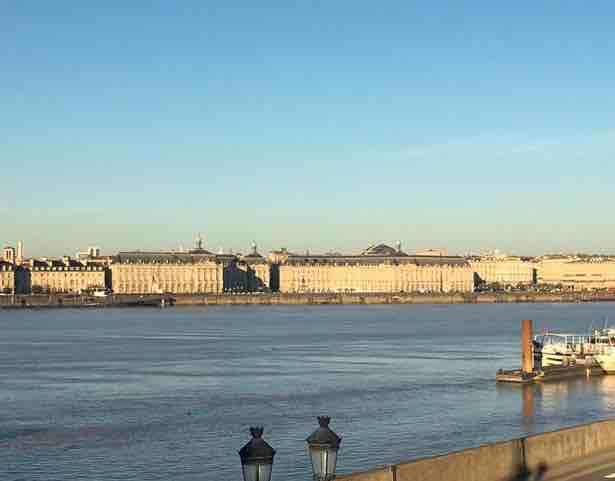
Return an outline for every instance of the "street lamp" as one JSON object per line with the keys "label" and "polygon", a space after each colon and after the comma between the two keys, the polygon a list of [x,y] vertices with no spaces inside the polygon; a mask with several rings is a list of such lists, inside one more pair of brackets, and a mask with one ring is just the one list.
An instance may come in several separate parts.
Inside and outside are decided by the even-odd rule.
{"label": "street lamp", "polygon": [[253,438],[238,452],[241,460],[243,477],[244,481],[270,481],[275,450],[267,443],[262,439],[263,427],[251,427],[250,432]]}
{"label": "street lamp", "polygon": [[331,418],[327,416],[318,416],[319,428],[314,431],[307,439],[308,449],[312,464],[314,481],[330,481],[335,478],[335,474],[338,449],[342,439],[328,427]]}

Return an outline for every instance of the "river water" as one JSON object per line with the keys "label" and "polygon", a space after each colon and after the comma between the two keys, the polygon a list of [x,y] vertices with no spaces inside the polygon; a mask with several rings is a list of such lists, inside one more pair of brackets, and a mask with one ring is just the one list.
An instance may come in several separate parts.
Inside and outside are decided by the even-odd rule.
{"label": "river water", "polygon": [[521,318],[533,318],[536,331],[543,327],[583,333],[615,314],[615,304],[392,305],[378,306],[265,306],[150,309],[0,310],[0,480],[241,480],[237,451],[249,438],[249,425],[264,425],[266,440],[277,450],[272,480],[298,481],[311,479],[304,438],[316,427],[316,415],[331,415],[331,427],[343,437],[337,472],[345,473],[610,417],[615,407],[615,376],[585,379],[528,387],[495,385],[495,370],[519,366],[519,326]]}

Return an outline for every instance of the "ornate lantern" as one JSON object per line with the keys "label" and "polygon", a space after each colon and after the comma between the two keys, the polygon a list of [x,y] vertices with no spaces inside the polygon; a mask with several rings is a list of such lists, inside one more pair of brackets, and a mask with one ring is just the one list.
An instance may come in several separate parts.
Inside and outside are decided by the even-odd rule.
{"label": "ornate lantern", "polygon": [[267,443],[262,439],[263,427],[251,427],[250,432],[253,438],[239,451],[242,467],[242,472],[244,481],[270,481],[275,450]]}
{"label": "ornate lantern", "polygon": [[335,474],[338,450],[341,442],[341,438],[329,428],[330,417],[326,416],[318,416],[319,428],[314,431],[307,439],[308,449],[312,464],[313,474],[314,481],[330,481],[335,478]]}

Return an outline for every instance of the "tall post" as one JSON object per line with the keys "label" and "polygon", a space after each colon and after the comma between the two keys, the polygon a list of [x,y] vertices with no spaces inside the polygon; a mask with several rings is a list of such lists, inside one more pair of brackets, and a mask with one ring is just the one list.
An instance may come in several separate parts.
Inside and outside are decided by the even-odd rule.
{"label": "tall post", "polygon": [[526,319],[521,321],[521,350],[522,372],[525,374],[531,374],[533,371],[532,327],[532,320]]}

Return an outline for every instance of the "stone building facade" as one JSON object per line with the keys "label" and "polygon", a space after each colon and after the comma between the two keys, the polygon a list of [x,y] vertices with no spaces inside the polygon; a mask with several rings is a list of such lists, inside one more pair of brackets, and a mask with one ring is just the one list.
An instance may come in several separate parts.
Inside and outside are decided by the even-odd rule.
{"label": "stone building facade", "polygon": [[405,254],[399,248],[395,249],[383,244],[369,248],[358,255],[300,255],[288,253],[281,257],[279,251],[275,254],[280,261],[275,267],[279,272],[279,288],[280,292],[296,293],[361,292],[367,293],[424,292],[472,292],[474,284],[473,272],[468,262],[463,258],[454,256],[413,256]]}
{"label": "stone building facade", "polygon": [[65,259],[62,261],[50,261],[46,262],[36,261],[29,269],[25,269],[28,279],[27,283],[29,284],[26,290],[34,294],[41,293],[67,293],[78,294],[93,288],[104,288],[106,284],[106,268],[96,265],[86,265]]}
{"label": "stone building facade", "polygon": [[187,253],[161,252],[122,252],[117,255],[111,266],[112,289],[115,294],[151,294],[164,293],[187,294],[216,294],[224,292],[224,262],[218,259],[216,255],[203,249],[196,249]]}
{"label": "stone building facade", "polygon": [[0,261],[0,294],[11,294],[15,292],[15,268],[13,264],[8,262]]}
{"label": "stone building facade", "polygon": [[536,265],[533,259],[525,257],[509,256],[481,256],[468,259],[471,266],[476,275],[476,285],[496,283],[516,286],[521,285],[525,286],[535,284],[537,280],[536,271]]}
{"label": "stone building facade", "polygon": [[199,235],[194,249],[187,252],[120,252],[113,260],[111,267],[112,291],[117,294],[151,294],[158,293],[181,294],[215,294],[262,291],[269,289],[270,278],[269,263],[258,253],[255,242],[252,246],[252,252],[245,256],[221,253],[215,254],[203,248],[203,240]]}
{"label": "stone building facade", "polygon": [[601,257],[583,258],[558,256],[541,258],[537,265],[538,281],[541,284],[562,285],[564,289],[578,291],[600,289],[615,289],[615,260]]}

